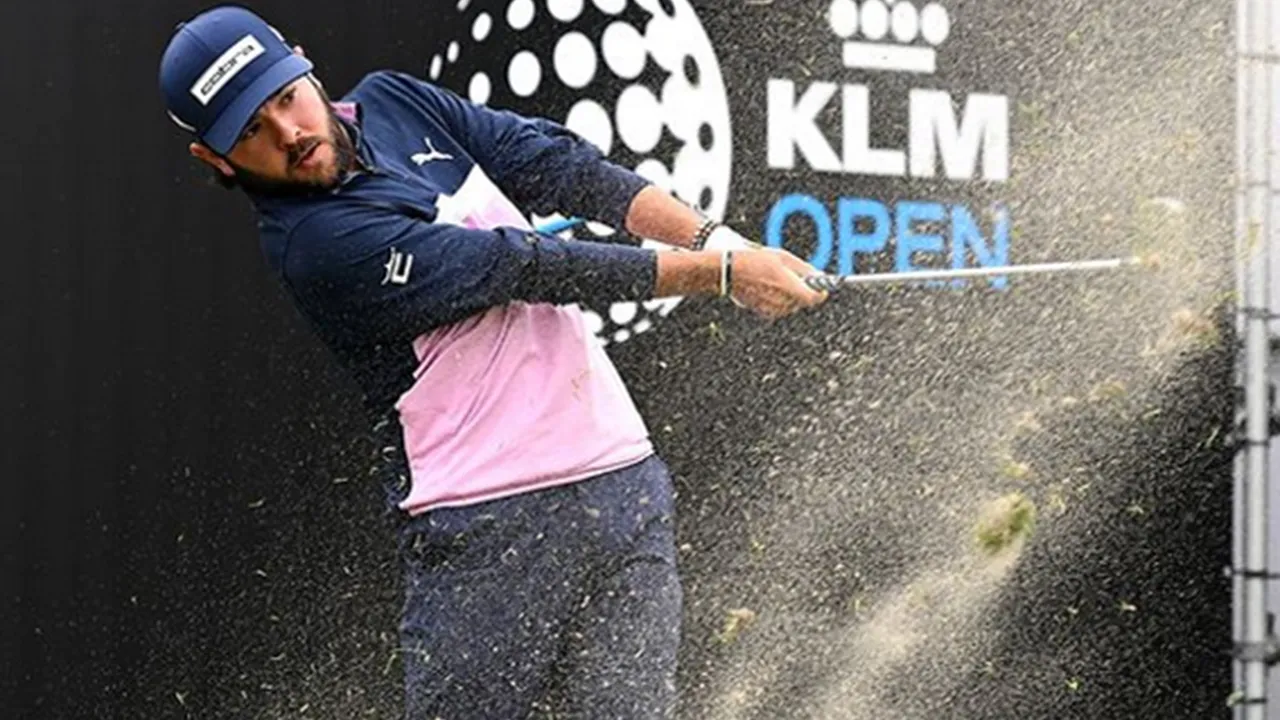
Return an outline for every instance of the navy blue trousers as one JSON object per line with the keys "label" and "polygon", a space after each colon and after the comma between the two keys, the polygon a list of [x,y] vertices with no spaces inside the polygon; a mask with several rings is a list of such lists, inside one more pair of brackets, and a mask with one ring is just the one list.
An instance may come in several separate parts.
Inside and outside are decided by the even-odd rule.
{"label": "navy blue trousers", "polygon": [[668,468],[659,457],[653,456],[635,465],[569,485],[465,507],[434,510],[405,523],[400,530],[400,552],[406,591],[399,629],[406,693],[406,720],[640,719],[673,718],[682,600],[673,529],[674,499]]}

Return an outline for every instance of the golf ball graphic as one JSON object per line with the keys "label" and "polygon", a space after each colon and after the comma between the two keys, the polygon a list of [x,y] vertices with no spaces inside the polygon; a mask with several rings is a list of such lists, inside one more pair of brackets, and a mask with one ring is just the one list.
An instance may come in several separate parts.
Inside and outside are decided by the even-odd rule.
{"label": "golf ball graphic", "polygon": [[[728,200],[732,145],[727,96],[714,50],[689,0],[458,0],[456,34],[428,61],[428,79],[478,103],[557,121],[598,147],[612,163],[629,168],[715,219],[723,219]],[[652,327],[680,303],[679,297],[642,303],[618,303],[604,307],[582,307],[592,330],[604,343],[621,342]],[[616,230],[594,222],[570,231],[585,239],[607,238]],[[534,217],[535,226],[561,217]],[[645,239],[646,246],[663,248],[660,243]]]}

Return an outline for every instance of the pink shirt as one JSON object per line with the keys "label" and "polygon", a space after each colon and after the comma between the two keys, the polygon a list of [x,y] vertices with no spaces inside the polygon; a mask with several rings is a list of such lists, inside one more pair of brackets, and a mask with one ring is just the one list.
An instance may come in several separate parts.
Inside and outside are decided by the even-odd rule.
{"label": "pink shirt", "polygon": [[[639,462],[654,452],[645,424],[603,346],[588,329],[579,307],[513,302],[417,337],[413,344],[419,362],[413,385],[397,401],[411,475],[411,491],[398,507],[414,515],[439,507],[467,505],[577,481]],[[437,220],[475,228],[506,226],[530,229],[525,218],[477,166],[454,195],[439,197]]]}

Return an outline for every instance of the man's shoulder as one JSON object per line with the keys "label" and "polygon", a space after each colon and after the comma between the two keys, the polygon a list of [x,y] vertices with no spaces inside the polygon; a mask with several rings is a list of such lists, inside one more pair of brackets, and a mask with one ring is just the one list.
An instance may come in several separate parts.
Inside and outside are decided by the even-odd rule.
{"label": "man's shoulder", "polygon": [[381,251],[383,246],[394,241],[393,224],[405,219],[389,201],[380,196],[378,190],[370,187],[359,187],[280,204],[257,219],[261,247],[275,271],[292,280],[321,270],[321,274],[351,263],[353,259]]}
{"label": "man's shoulder", "polygon": [[266,208],[262,207],[257,208],[257,227],[260,248],[272,269],[278,274],[285,275],[285,261],[296,229],[312,214],[325,212],[317,203],[283,203],[275,202]]}
{"label": "man's shoulder", "polygon": [[343,99],[347,101],[364,104],[403,100],[433,101],[443,91],[435,85],[401,70],[389,69],[378,69],[367,73],[356,83]]}
{"label": "man's shoulder", "polygon": [[266,240],[289,236],[302,221],[317,213],[324,213],[333,209],[333,193],[318,193],[308,196],[260,199],[254,206],[258,221],[257,225],[260,233]]}
{"label": "man's shoulder", "polygon": [[287,259],[296,258],[298,248],[320,248],[331,247],[326,241],[345,229],[343,221],[352,211],[353,202],[341,194],[323,194],[308,198],[300,198],[278,201],[257,209],[257,227],[260,247],[273,268],[283,275],[288,265]]}

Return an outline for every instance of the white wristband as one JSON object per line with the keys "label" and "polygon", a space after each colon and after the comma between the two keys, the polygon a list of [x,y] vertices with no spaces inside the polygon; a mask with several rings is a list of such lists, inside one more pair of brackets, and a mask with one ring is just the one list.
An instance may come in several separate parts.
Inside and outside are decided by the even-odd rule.
{"label": "white wristband", "polygon": [[728,226],[720,225],[713,230],[706,241],[704,248],[708,250],[756,249],[763,247],[757,243],[751,242]]}

